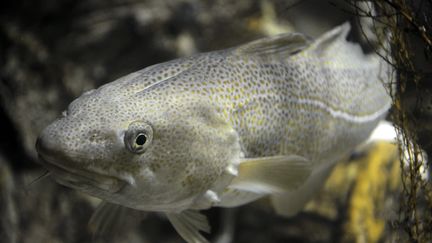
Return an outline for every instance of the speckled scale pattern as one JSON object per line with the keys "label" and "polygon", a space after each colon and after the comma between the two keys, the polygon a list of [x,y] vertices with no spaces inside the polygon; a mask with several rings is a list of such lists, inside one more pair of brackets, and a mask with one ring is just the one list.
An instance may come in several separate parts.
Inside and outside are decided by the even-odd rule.
{"label": "speckled scale pattern", "polygon": [[[153,100],[162,97],[167,100],[173,97],[173,106],[178,106],[178,102],[186,97],[200,97],[220,108],[223,116],[234,128],[239,133],[244,154],[248,156],[257,156],[294,153],[321,160],[331,156],[330,152],[344,144],[347,149],[340,149],[345,154],[368,135],[384,112],[389,100],[382,85],[377,78],[377,66],[366,63],[357,66],[341,63],[333,63],[331,57],[318,57],[311,53],[302,53],[298,56],[290,57],[283,60],[279,58],[270,59],[257,56],[239,56],[234,51],[210,52],[189,69],[177,76],[164,82],[164,87],[159,87],[149,98]],[[314,104],[316,101],[353,119],[335,118],[326,110]],[[354,119],[370,116],[377,112],[381,113],[374,119],[359,122]],[[146,97],[150,94],[145,90]]]}
{"label": "speckled scale pattern", "polygon": [[[310,160],[318,166],[334,162],[347,154],[366,138],[388,109],[390,100],[379,80],[379,60],[375,57],[346,51],[354,47],[341,39],[336,39],[327,52],[321,52],[312,45],[289,55],[284,52],[265,55],[251,52],[245,53],[236,48],[200,54],[152,66],[126,76],[83,95],[68,106],[67,115],[50,125],[41,135],[48,147],[55,148],[56,162],[68,167],[73,167],[108,175],[129,181],[132,185],[122,189],[121,193],[111,194],[95,188],[86,191],[103,199],[137,209],[162,211],[189,209],[198,198],[220,181],[232,178],[226,172],[227,167],[238,162],[241,156],[254,157],[277,155],[300,155]],[[150,125],[153,130],[153,142],[143,154],[135,154],[126,150],[123,138],[130,122],[139,121]]]}
{"label": "speckled scale pattern", "polygon": [[[318,57],[306,52],[297,56],[291,57],[286,60],[231,56],[224,67],[231,72],[231,82],[228,89],[232,103],[228,114],[232,123],[241,136],[246,155],[257,156],[280,154],[300,154],[308,158],[319,160],[326,159],[326,151],[333,153],[342,144],[351,149],[368,135],[371,130],[389,105],[389,100],[382,85],[377,78],[377,67],[365,62],[355,68],[342,66],[338,64],[334,65],[329,57]],[[354,120],[335,118],[328,111],[315,105],[316,101],[333,110],[342,112]],[[376,112],[380,113],[376,118],[357,123],[354,118],[368,116]]]}

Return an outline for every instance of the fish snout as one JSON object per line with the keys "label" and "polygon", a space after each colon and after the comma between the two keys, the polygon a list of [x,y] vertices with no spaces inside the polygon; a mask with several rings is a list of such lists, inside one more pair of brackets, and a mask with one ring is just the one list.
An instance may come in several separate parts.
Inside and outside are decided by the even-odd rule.
{"label": "fish snout", "polygon": [[42,132],[38,137],[36,141],[35,146],[37,152],[39,156],[40,157],[47,160],[54,160],[62,154],[62,144],[56,136],[52,136],[46,129],[42,131]]}
{"label": "fish snout", "polygon": [[48,140],[43,138],[40,136],[39,136],[36,141],[35,147],[37,152],[40,156],[43,156],[49,154],[53,149],[53,144],[48,141]]}

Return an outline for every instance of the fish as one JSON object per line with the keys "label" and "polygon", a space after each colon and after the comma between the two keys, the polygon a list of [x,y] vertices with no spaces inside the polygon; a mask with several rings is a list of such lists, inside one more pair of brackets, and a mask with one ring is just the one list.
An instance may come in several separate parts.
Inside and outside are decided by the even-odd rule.
{"label": "fish", "polygon": [[232,48],[193,55],[150,66],[84,93],[70,104],[62,116],[42,130],[36,142],[36,149],[42,163],[56,182],[104,200],[90,221],[96,228],[100,225],[109,225],[110,212],[121,212],[121,208],[165,214],[175,229],[186,242],[209,242],[200,232],[210,232],[209,220],[199,211],[215,207],[237,207],[268,196],[276,213],[285,216],[296,215],[319,190],[335,165],[345,158],[367,139],[379,122],[385,118],[392,101],[385,87],[388,77],[382,60],[375,54],[364,54],[359,45],[346,40],[351,24],[343,23],[314,40],[300,33],[287,33],[260,39]]}

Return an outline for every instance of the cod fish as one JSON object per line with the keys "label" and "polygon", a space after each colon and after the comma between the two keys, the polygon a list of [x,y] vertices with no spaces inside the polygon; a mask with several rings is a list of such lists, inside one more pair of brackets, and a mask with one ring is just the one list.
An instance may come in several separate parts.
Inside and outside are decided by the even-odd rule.
{"label": "cod fish", "polygon": [[233,48],[194,55],[151,66],[84,93],[70,104],[62,116],[43,130],[37,140],[36,147],[42,163],[50,172],[53,179],[59,183],[102,199],[104,203],[96,211],[99,216],[110,212],[112,206],[164,213],[178,233],[188,242],[208,242],[199,231],[210,232],[207,218],[198,211],[214,207],[236,207],[266,196],[270,197],[276,213],[288,216],[296,214],[320,188],[336,162],[346,158],[359,145],[366,140],[371,132],[385,116],[392,102],[384,86],[386,79],[383,63],[376,54],[365,55],[359,46],[346,40],[351,25],[345,23],[312,40],[299,33],[289,33],[261,39]]}

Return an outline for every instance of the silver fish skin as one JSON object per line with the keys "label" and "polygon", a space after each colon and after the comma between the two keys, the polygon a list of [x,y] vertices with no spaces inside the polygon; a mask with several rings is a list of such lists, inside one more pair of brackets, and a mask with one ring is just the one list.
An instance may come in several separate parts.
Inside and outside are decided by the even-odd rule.
{"label": "silver fish skin", "polygon": [[239,206],[264,196],[270,196],[277,212],[288,216],[297,213],[320,188],[335,163],[347,156],[360,144],[366,140],[371,132],[384,117],[391,104],[391,100],[383,85],[388,79],[388,67],[375,54],[365,55],[358,46],[345,40],[350,28],[349,24],[342,24],[313,41],[296,32],[262,39],[229,49],[199,54],[151,66],[85,93],[71,103],[63,116],[44,129],[37,140],[36,147],[43,163],[57,182],[103,199],[108,204],[115,204],[138,210],[164,212],[183,239],[189,242],[207,242],[197,231],[210,231],[207,220],[197,211],[215,206],[228,207]]}

